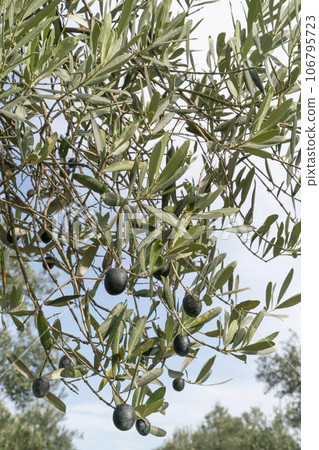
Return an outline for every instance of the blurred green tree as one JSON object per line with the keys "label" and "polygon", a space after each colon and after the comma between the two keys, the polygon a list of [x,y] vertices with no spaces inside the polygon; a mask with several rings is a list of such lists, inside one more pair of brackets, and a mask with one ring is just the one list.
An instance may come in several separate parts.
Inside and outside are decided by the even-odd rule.
{"label": "blurred green tree", "polygon": [[[77,432],[68,430],[63,426],[64,414],[54,409],[44,401],[35,401],[31,388],[30,381],[13,368],[5,356],[7,351],[18,356],[23,355],[23,360],[34,373],[39,374],[42,368],[44,360],[41,356],[41,346],[29,321],[23,325],[16,323],[20,330],[17,335],[14,331],[14,324],[5,325],[0,335],[0,385],[0,397],[1,401],[0,412],[0,446],[1,450],[62,450],[75,450],[72,439],[81,435]],[[26,265],[30,281],[38,295],[45,295],[53,287],[49,278],[44,272],[36,272],[30,263]],[[21,281],[21,274],[18,270],[16,258],[12,258],[12,251],[5,250],[2,255],[7,269],[6,278],[7,287],[10,291],[14,285],[18,286]],[[55,351],[51,356],[56,363],[59,355]],[[60,396],[65,396],[65,391],[60,388]],[[27,295],[27,291],[24,287],[21,295]],[[26,305],[30,304],[27,298]]]}
{"label": "blurred green tree", "polygon": [[265,392],[274,391],[276,396],[288,402],[285,406],[285,417],[288,426],[295,428],[298,431],[301,425],[301,354],[300,341],[296,333],[291,331],[290,339],[283,345],[279,353],[277,352],[270,355],[266,355],[257,360],[257,379],[265,384],[266,389]]}
{"label": "blurred green tree", "polygon": [[273,419],[268,419],[264,413],[258,408],[251,408],[250,412],[245,412],[240,416],[233,416],[229,414],[228,410],[219,404],[216,404],[211,412],[205,416],[204,422],[194,431],[188,428],[179,429],[174,432],[173,437],[162,446],[157,448],[157,450],[182,450],[186,449],[191,450],[223,450],[227,449],[236,450],[299,450],[300,446],[290,434],[279,411],[278,410]]}

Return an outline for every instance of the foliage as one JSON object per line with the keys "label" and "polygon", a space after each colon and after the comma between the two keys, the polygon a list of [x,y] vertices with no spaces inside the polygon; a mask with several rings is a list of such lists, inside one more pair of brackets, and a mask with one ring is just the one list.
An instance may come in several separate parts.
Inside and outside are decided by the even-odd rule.
{"label": "foliage", "polygon": [[179,429],[174,432],[173,437],[157,450],[181,450],[186,448],[194,450],[199,450],[203,449],[212,450],[222,450],[226,449],[239,450],[245,449],[250,450],[258,449],[263,450],[283,449],[284,450],[297,450],[301,447],[296,443],[287,430],[279,412],[271,421],[267,419],[264,413],[258,408],[251,408],[250,412],[245,412],[240,416],[231,416],[225,408],[218,404],[216,404],[213,410],[206,416],[204,421],[197,430],[193,431],[187,428]]}
{"label": "foliage", "polygon": [[[0,6],[1,95],[0,208],[5,227],[0,226],[0,239],[4,247],[11,244],[33,307],[25,311],[20,287],[6,287],[7,264],[2,256],[2,314],[11,318],[20,330],[22,321],[35,321],[46,362],[53,379],[64,378],[50,355],[55,348],[71,353],[77,364],[72,385],[81,380],[109,407],[130,400],[139,417],[166,409],[164,385],[159,379],[174,354],[173,339],[181,332],[189,335],[192,345],[189,356],[182,364],[182,373],[204,345],[216,353],[231,355],[246,361],[248,356],[272,352],[277,332],[257,341],[252,338],[267,314],[299,303],[300,295],[284,298],[294,271],[289,271],[275,299],[275,286],[269,281],[264,301],[237,298],[244,290],[235,271],[237,262],[229,262],[219,246],[219,236],[226,231],[235,234],[248,250],[265,262],[283,256],[297,257],[300,249],[300,221],[298,217],[300,149],[299,145],[300,1],[246,1],[247,23],[234,22],[234,36],[228,39],[222,32],[215,41],[209,38],[208,70],[201,74],[193,63],[192,33],[198,24],[191,21],[197,6],[215,2],[179,1],[173,13],[171,1],[137,0],[97,2],[49,0],[4,0]],[[125,269],[130,276],[124,300],[114,304],[98,290],[111,264]],[[39,296],[30,280],[25,263],[44,264],[55,286],[47,296]],[[189,318],[181,309],[178,297],[190,293],[206,305],[207,309],[198,318]],[[203,384],[212,372],[215,355],[200,370],[195,384]],[[155,281],[151,275],[170,262],[172,267],[168,278]],[[266,199],[274,202],[270,217],[263,209],[261,222],[256,211]],[[52,241],[41,242],[42,231],[52,232]],[[64,411],[63,402],[51,397],[52,404]],[[14,366],[26,375],[26,370],[20,360]],[[151,433],[162,436],[165,432],[152,426]],[[196,180],[190,177],[195,164],[199,174]],[[56,267],[63,274],[57,278]]]}
{"label": "foliage", "polygon": [[[23,360],[34,373],[39,374],[43,368],[44,359],[42,357],[41,346],[34,335],[30,322],[26,322],[18,338],[10,326],[1,331],[0,346],[2,350],[0,354],[0,375],[1,398],[0,421],[1,425],[0,438],[0,447],[4,450],[9,449],[20,450],[22,441],[26,450],[38,450],[42,449],[53,450],[57,449],[70,450],[74,449],[72,439],[79,434],[65,429],[61,423],[64,418],[63,414],[59,411],[52,410],[51,406],[35,402],[32,394],[30,381],[10,366],[4,352],[11,352],[17,355],[23,355]],[[45,295],[52,286],[49,279],[41,272],[36,273],[30,264],[26,265],[30,281],[38,294]],[[10,258],[11,252],[5,251],[5,261],[11,264],[5,264],[8,268],[7,279],[7,286],[9,290],[21,283],[21,275],[17,270],[17,261]],[[50,355],[56,364],[58,358],[57,351]],[[60,388],[60,396],[66,393]],[[23,294],[27,295],[27,291],[23,287]],[[6,407],[9,399],[10,408]],[[11,411],[14,406],[14,412]]]}
{"label": "foliage", "polygon": [[[17,335],[12,328],[11,324],[5,325],[0,338],[2,351],[0,354],[0,370],[1,376],[0,380],[1,386],[10,400],[14,402],[17,407],[23,409],[27,407],[32,400],[32,395],[30,387],[30,381],[22,377],[20,373],[11,369],[5,354],[7,351],[17,355],[23,355],[23,359],[26,365],[35,373],[40,373],[43,365],[44,359],[38,356],[42,354],[41,347],[37,341],[32,329],[31,322],[13,324],[23,332],[21,336]],[[12,251],[4,250],[2,254],[7,269],[6,278],[6,288],[11,293],[14,286],[23,285],[23,280]],[[42,272],[36,273],[30,264],[25,264],[27,269],[30,282],[35,289],[38,295],[47,295],[52,287],[51,283],[47,276]],[[27,296],[27,289],[22,286],[21,296]]]}
{"label": "foliage", "polygon": [[2,403],[0,407],[0,445],[2,450],[19,450],[22,448],[26,450],[76,450],[72,442],[72,438],[75,433],[66,430],[61,424],[61,413],[52,409],[49,405],[44,408],[37,404],[33,404],[24,413],[18,412],[12,414]]}
{"label": "foliage", "polygon": [[299,340],[295,332],[291,332],[291,337],[285,344],[280,352],[266,357],[261,357],[257,362],[257,379],[265,384],[266,388],[266,393],[272,390],[276,392],[276,396],[288,400],[285,415],[288,425],[297,429],[300,428],[301,420],[301,378],[300,374],[301,368],[301,352]]}

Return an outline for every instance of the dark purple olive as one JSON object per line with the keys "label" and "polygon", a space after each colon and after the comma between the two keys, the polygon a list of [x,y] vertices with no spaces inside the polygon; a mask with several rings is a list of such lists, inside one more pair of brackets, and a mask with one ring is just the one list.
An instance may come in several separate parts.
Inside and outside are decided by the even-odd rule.
{"label": "dark purple olive", "polygon": [[170,271],[171,264],[169,263],[165,266],[164,266],[155,272],[154,271],[153,275],[157,280],[161,281],[161,276],[165,277],[165,278],[169,275]]}
{"label": "dark purple olive", "polygon": [[190,350],[191,344],[190,346],[190,341],[187,335],[179,334],[174,338],[173,344],[174,350],[178,356],[187,356]]}
{"label": "dark purple olive", "polygon": [[[7,231],[6,238],[8,243],[11,244],[13,243],[12,229],[10,229]],[[16,235],[16,240],[18,241],[20,238],[21,237]]]}
{"label": "dark purple olive", "polygon": [[147,436],[150,432],[150,423],[145,419],[138,419],[136,422],[136,428],[139,434],[143,436]]}
{"label": "dark purple olive", "polygon": [[111,295],[118,295],[122,293],[126,289],[128,282],[128,276],[125,270],[121,268],[113,268],[109,270],[108,270],[105,276],[104,283],[106,291]]}
{"label": "dark purple olive", "polygon": [[[56,259],[56,258],[50,255],[44,258],[46,261],[49,268],[52,269],[55,265],[57,260]],[[48,270],[45,263],[43,261],[43,266],[44,270]]]}
{"label": "dark purple olive", "polygon": [[202,308],[202,304],[201,302],[197,302],[191,295],[187,294],[186,294],[183,300],[183,308],[186,314],[191,317],[197,317],[201,312]]}
{"label": "dark purple olive", "polygon": [[52,240],[52,235],[51,230],[52,232],[52,226],[50,225],[41,233],[40,238],[42,242],[47,244],[48,243]]}
{"label": "dark purple olive", "polygon": [[136,414],[134,409],[131,405],[125,404],[121,404],[116,406],[113,413],[113,422],[116,427],[117,428],[122,431],[126,431],[132,428],[135,422],[136,418]]}
{"label": "dark purple olive", "polygon": [[49,393],[50,389],[50,384],[49,380],[46,377],[42,376],[33,381],[32,385],[32,389],[34,396],[38,398],[42,398],[46,396]]}
{"label": "dark purple olive", "polygon": [[183,378],[179,377],[174,379],[172,385],[173,385],[173,389],[180,392],[181,391],[183,390],[185,386],[185,382]]}
{"label": "dark purple olive", "polygon": [[73,367],[72,366],[74,365],[74,361],[71,357],[72,361],[68,356],[64,355],[60,358],[59,364],[59,368]]}

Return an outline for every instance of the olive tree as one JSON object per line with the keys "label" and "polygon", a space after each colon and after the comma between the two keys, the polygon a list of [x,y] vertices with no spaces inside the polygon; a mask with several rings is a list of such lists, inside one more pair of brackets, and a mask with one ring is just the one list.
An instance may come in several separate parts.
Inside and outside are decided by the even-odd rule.
{"label": "olive tree", "polygon": [[[23,324],[31,320],[38,331],[45,359],[41,372],[33,375],[17,355],[6,356],[30,381],[43,374],[50,380],[62,378],[72,390],[84,383],[108,406],[131,404],[138,419],[167,408],[164,383],[159,379],[164,371],[173,378],[184,377],[187,365],[200,358],[202,348],[209,348],[212,356],[202,364],[196,379],[186,381],[201,385],[207,380],[218,353],[246,361],[248,356],[273,352],[277,330],[259,340],[254,333],[266,317],[300,302],[300,295],[285,296],[293,275],[293,269],[284,277],[278,294],[271,280],[267,285],[264,299],[239,298],[243,291],[235,265],[220,248],[220,235],[233,232],[249,251],[264,262],[283,257],[298,257],[300,249],[299,191],[300,43],[299,1],[280,0],[246,1],[246,24],[234,20],[234,35],[227,39],[225,32],[208,39],[207,70],[200,72],[194,61],[193,32],[199,24],[195,19],[210,1],[182,0],[175,2],[164,0],[91,1],[79,0],[3,0],[0,7],[1,24],[0,111],[1,135],[0,170],[1,243],[13,249],[33,306],[25,309],[18,286],[7,292],[5,280],[6,264],[2,264],[2,317],[13,320],[20,333]],[[25,268],[26,261],[44,265],[55,286],[47,296],[38,296]],[[58,369],[51,357],[52,348],[74,358],[75,365]],[[273,203],[272,210],[255,216],[255,206],[266,200]],[[50,391],[46,399],[64,412],[65,404]],[[171,370],[170,361],[176,354],[183,357],[180,371]],[[166,432],[152,425],[149,432],[162,437]],[[113,294],[122,295],[115,303]]]}

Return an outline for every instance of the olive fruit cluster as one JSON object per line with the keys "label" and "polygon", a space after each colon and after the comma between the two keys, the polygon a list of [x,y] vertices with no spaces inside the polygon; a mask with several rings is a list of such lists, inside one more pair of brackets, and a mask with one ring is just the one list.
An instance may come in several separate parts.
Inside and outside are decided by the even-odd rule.
{"label": "olive fruit cluster", "polygon": [[[136,414],[134,408],[130,405],[123,403],[115,407],[113,414],[113,422],[116,428],[122,431],[126,431],[130,429],[135,425],[139,434],[146,437],[150,432],[151,426],[149,421],[144,418],[136,418]],[[111,295],[118,295],[124,292],[128,284],[128,274],[124,269],[116,267],[108,270],[105,275],[104,284],[106,291]],[[173,347],[176,354],[183,357],[187,356],[190,353],[191,345],[189,338],[186,334],[178,333],[173,340]],[[197,317],[201,312],[202,304],[189,294],[186,294],[183,300],[183,308],[186,314],[191,317]],[[39,377],[33,382],[32,389],[35,396],[39,398],[45,397],[49,393],[50,387],[49,381],[44,377]],[[153,275],[157,280],[162,281],[162,277],[167,278],[170,272],[171,265],[170,263],[155,272]],[[73,359],[67,355],[63,355],[59,362],[59,368],[71,367],[74,363]],[[185,380],[181,377],[173,379],[173,389],[177,391],[182,391],[185,386]],[[43,264],[44,269],[53,267],[57,261],[52,255],[47,255]],[[50,241],[52,237],[49,230],[44,230],[41,236],[41,240],[46,243]]]}
{"label": "olive fruit cluster", "polygon": [[[32,391],[35,397],[38,398],[42,398],[46,397],[50,390],[50,383],[48,379],[44,376],[40,376],[33,381],[32,386]],[[75,364],[74,360],[71,357],[64,355],[60,358],[59,365],[59,369],[73,366]]]}
{"label": "olive fruit cluster", "polygon": [[136,420],[136,414],[134,408],[130,405],[122,403],[124,404],[117,405],[113,413],[113,422],[116,427],[117,428],[122,431],[127,431],[133,427],[134,423],[139,434],[143,436],[147,436],[150,432],[150,423],[147,419],[141,418]]}
{"label": "olive fruit cluster", "polygon": [[[108,270],[105,276],[104,283],[106,291],[111,295],[118,295],[124,292],[127,286],[128,282],[128,276],[124,269],[120,268],[113,268]],[[170,263],[153,273],[153,275],[156,279],[161,280],[161,277],[168,277],[170,270]]]}

